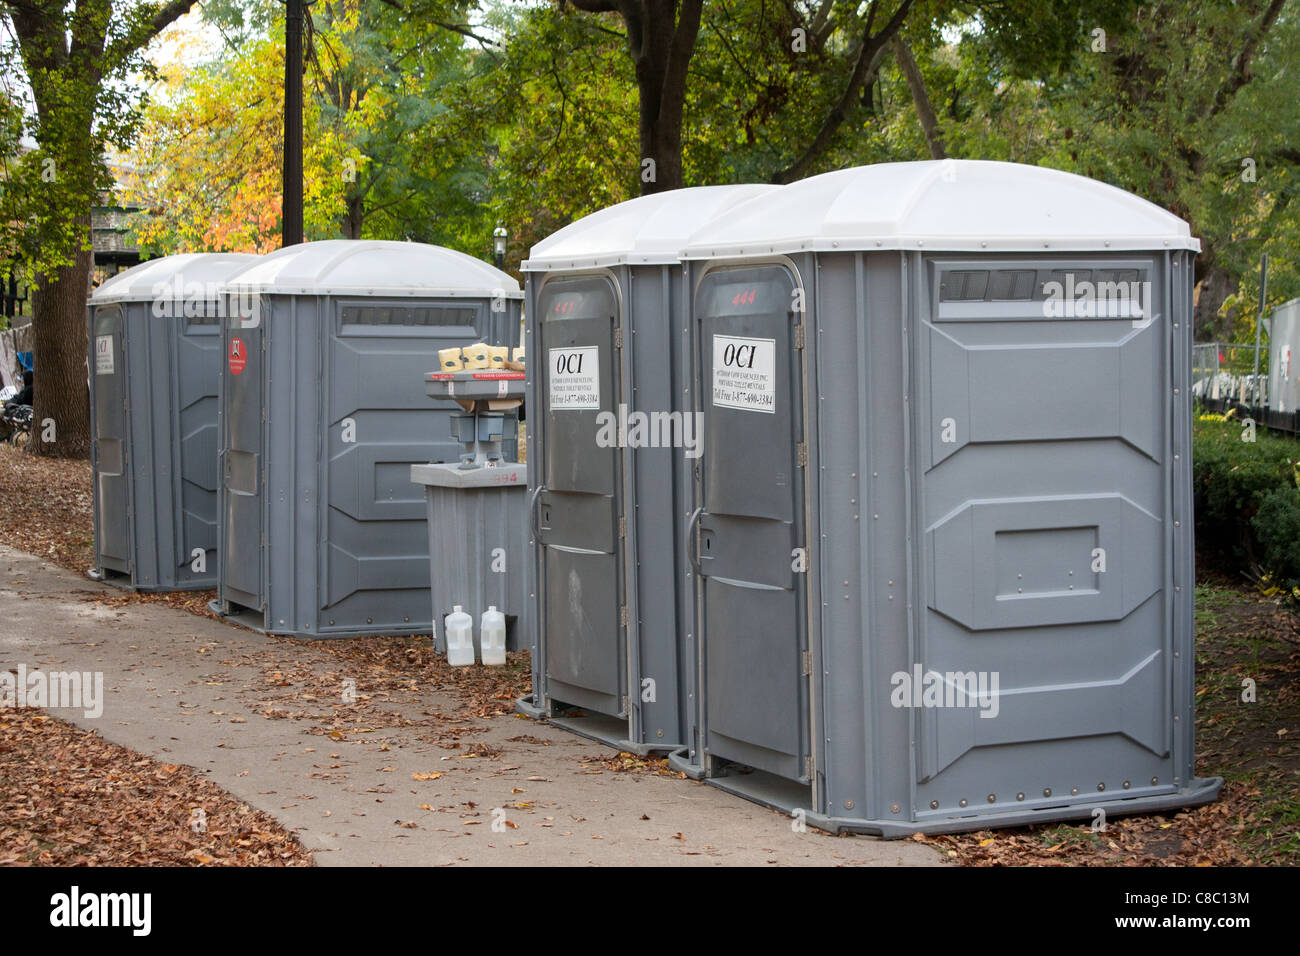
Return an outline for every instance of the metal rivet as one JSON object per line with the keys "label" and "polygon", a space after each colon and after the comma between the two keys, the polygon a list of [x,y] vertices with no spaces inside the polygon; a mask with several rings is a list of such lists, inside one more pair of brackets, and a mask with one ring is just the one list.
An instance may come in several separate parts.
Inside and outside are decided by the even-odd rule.
{"label": "metal rivet", "polygon": [[855,804],[853,800],[849,799],[844,802],[845,809],[850,810],[854,809]]}
{"label": "metal rivet", "polygon": [[371,618],[367,618],[366,621],[367,624],[369,624],[373,623]]}
{"label": "metal rivet", "polygon": [[1123,789],[1128,790],[1131,785],[1129,780],[1124,780],[1122,785]]}
{"label": "metal rivet", "polygon": [[959,806],[963,808],[967,806],[967,799],[963,798],[959,800]]}
{"label": "metal rivet", "polygon": [[1071,795],[1078,795],[1079,791],[1077,787],[1072,787],[1071,790]]}
{"label": "metal rivet", "polygon": [[1022,792],[1018,792],[1016,799],[1019,801],[1023,801],[1025,798],[1025,794]]}
{"label": "metal rivet", "polygon": [[939,806],[939,800],[931,800],[930,805],[931,810],[937,810]]}
{"label": "metal rivet", "polygon": [[1051,788],[1044,788],[1043,793],[1043,797],[1051,797],[1052,793]]}
{"label": "metal rivet", "polygon": [[1158,777],[1154,776],[1151,779],[1151,785],[1153,786],[1158,785]]}
{"label": "metal rivet", "polygon": [[987,802],[991,804],[996,802],[996,794],[990,793],[987,797]]}
{"label": "metal rivet", "polygon": [[1097,791],[1101,792],[1105,791],[1106,787],[1104,782],[1099,782],[1097,786]]}

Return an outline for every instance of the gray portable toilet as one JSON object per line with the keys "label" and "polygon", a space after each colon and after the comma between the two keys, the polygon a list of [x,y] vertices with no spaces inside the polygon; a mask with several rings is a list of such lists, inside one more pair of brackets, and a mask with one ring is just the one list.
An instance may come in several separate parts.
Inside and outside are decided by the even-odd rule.
{"label": "gray portable toilet", "polygon": [[530,552],[528,626],[532,642],[533,696],[520,702],[521,711],[621,748],[639,752],[674,749],[683,743],[690,702],[690,611],[680,579],[686,571],[682,538],[690,491],[694,418],[683,418],[684,383],[678,370],[687,340],[686,305],[680,250],[690,233],[704,223],[777,186],[741,185],[683,189],[631,200],[583,218],[536,245],[525,263],[529,409]]}
{"label": "gray portable toilet", "polygon": [[515,335],[522,294],[515,279],[485,263],[449,249],[415,243],[360,240],[332,240],[291,246],[269,254],[230,280],[226,288],[240,317],[223,325],[220,518],[221,541],[217,611],[257,629],[306,636],[429,633],[432,616],[424,491],[410,480],[411,464],[458,460],[461,445],[450,436],[454,401],[430,401],[423,375],[438,368],[438,349],[482,342],[504,344]]}
{"label": "gray portable toilet", "polygon": [[226,302],[217,292],[223,282],[258,257],[244,254],[213,253],[176,255],[145,262],[108,279],[89,297],[88,316],[95,556],[91,577],[145,592],[215,587],[217,572],[217,397],[220,374],[221,320]]}
{"label": "gray portable toilet", "polygon": [[918,831],[946,832],[1183,807],[1213,800],[1223,781],[1195,776],[1193,742],[1193,542],[1190,379],[1193,259],[1200,245],[1178,218],[1126,192],[1072,174],[1015,164],[947,161],[891,164],[837,171],[787,186],[701,228],[686,248],[692,294],[692,400],[705,417],[705,441],[688,540],[697,569],[698,699],[692,738],[671,764],[732,792],[787,811],[801,811],[817,827],[901,836]]}

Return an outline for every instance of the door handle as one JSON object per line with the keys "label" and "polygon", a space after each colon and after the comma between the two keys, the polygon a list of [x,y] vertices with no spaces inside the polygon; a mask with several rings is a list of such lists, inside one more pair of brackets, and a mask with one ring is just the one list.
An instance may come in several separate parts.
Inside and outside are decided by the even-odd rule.
{"label": "door handle", "polygon": [[540,528],[537,520],[538,514],[538,509],[537,507],[541,494],[545,489],[545,485],[538,485],[531,494],[528,507],[530,528],[534,535],[534,540],[540,540],[541,534]]}
{"label": "door handle", "polygon": [[703,574],[698,555],[698,540],[697,533],[699,525],[699,520],[703,511],[703,506],[699,506],[691,515],[688,521],[686,539],[687,557],[696,574],[703,577]]}

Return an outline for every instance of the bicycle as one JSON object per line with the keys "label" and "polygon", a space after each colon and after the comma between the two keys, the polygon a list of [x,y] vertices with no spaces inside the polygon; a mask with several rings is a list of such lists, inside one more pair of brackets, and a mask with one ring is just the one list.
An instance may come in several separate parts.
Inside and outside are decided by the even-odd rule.
{"label": "bicycle", "polygon": [[18,405],[5,405],[0,414],[0,422],[9,428],[10,432],[6,440],[18,447],[25,447],[30,443],[32,425],[34,414],[33,407],[29,405]]}

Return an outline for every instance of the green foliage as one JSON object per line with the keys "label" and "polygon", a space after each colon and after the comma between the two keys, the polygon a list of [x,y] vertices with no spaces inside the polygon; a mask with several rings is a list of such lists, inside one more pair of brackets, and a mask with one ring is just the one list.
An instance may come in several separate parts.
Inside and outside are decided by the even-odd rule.
{"label": "green foliage", "polygon": [[[322,0],[310,8],[309,41],[305,44],[304,147],[304,226],[308,239],[340,237],[403,239],[436,243],[482,256],[493,226],[483,202],[491,155],[463,132],[447,105],[452,87],[472,74],[475,56],[457,33],[373,0]],[[262,251],[279,246],[283,125],[284,18],[267,16],[258,3],[242,21],[238,5],[220,12],[234,38],[213,59],[195,66],[185,51],[163,71],[168,85],[146,112],[131,195],[150,209],[137,221],[136,234],[143,247],[154,253],[228,249]],[[465,3],[426,1],[422,12],[455,20],[464,12]]]}
{"label": "green foliage", "polygon": [[1268,576],[1268,582],[1294,601],[1300,599],[1300,490],[1293,486],[1274,489],[1260,496],[1257,512],[1250,521],[1258,545],[1259,559]]}
{"label": "green foliage", "polygon": [[1296,464],[1300,459],[1300,444],[1290,439],[1277,437],[1259,427],[1253,442],[1241,440],[1248,433],[1241,424],[1233,422],[1198,421],[1194,432],[1193,455],[1196,532],[1199,546],[1206,553],[1225,555],[1240,562],[1259,560],[1260,554],[1252,523],[1266,496],[1279,489],[1296,491]]}
{"label": "green foliage", "polygon": [[[0,44],[0,70],[10,79],[0,141],[0,254],[16,259],[29,277],[72,264],[77,251],[89,247],[89,211],[114,184],[104,157],[112,150],[129,147],[138,127],[139,86],[131,78],[152,75],[142,51],[157,31],[155,20],[161,5],[149,2],[120,5],[84,0],[78,3],[33,0],[20,6],[0,1],[0,14],[13,41]],[[20,137],[36,144],[30,151],[20,144]]]}

